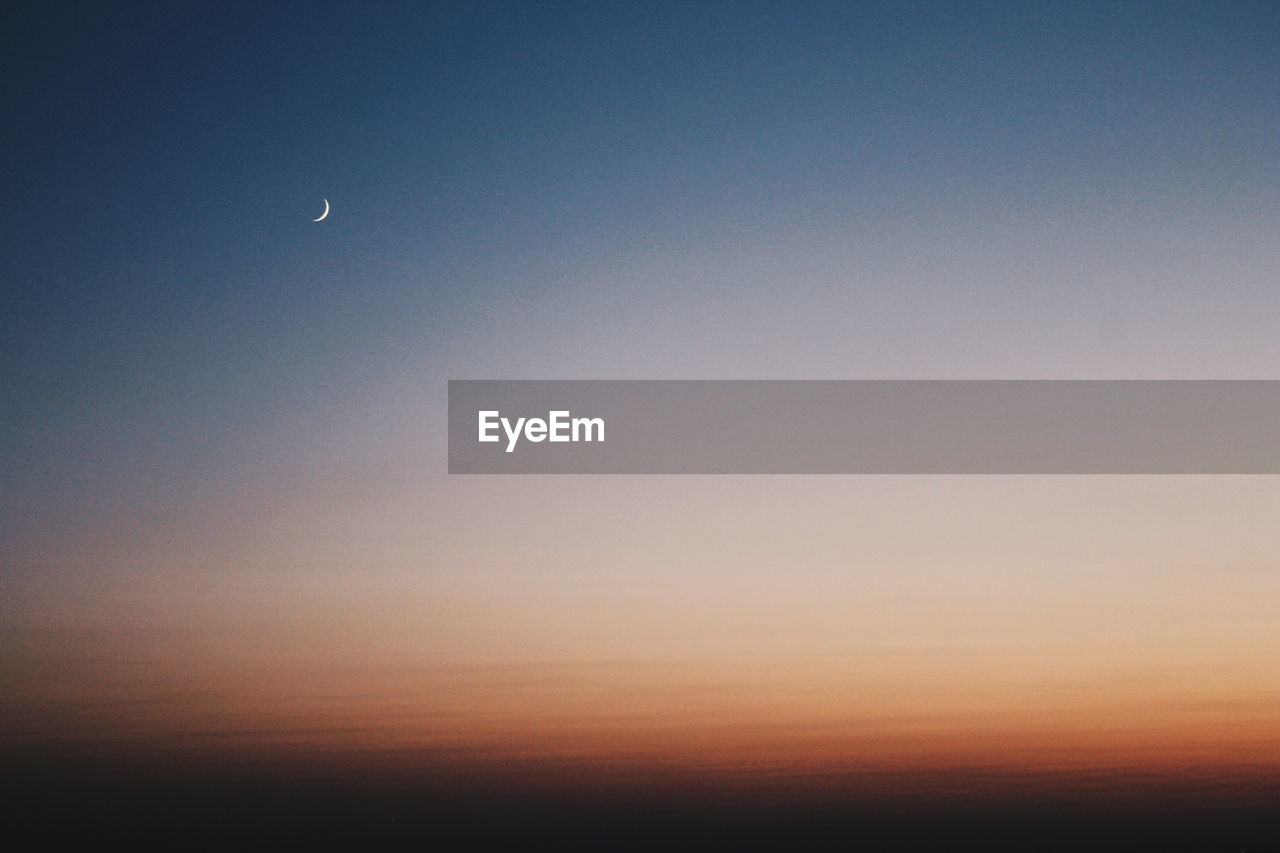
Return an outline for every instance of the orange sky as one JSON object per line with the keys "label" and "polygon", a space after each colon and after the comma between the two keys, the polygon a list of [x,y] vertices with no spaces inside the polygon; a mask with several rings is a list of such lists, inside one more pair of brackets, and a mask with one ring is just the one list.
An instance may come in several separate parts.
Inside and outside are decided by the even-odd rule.
{"label": "orange sky", "polygon": [[797,785],[827,797],[852,779],[907,774],[906,792],[940,791],[966,777],[983,790],[1023,790],[1028,775],[1061,781],[1085,770],[1130,780],[1245,776],[1234,797],[1280,768],[1280,650],[1274,544],[1265,532],[1277,508],[1274,477],[955,478],[513,478],[449,481],[450,503],[427,487],[386,496],[363,516],[320,496],[298,496],[276,514],[274,539],[247,538],[258,559],[234,569],[209,565],[199,547],[241,548],[197,528],[185,541],[137,536],[104,562],[80,562],[70,549],[61,568],[18,585],[9,605],[4,716],[7,743],[285,762],[331,761],[389,772],[459,773],[498,784],[573,783],[587,777],[627,786],[647,777],[730,789]]}

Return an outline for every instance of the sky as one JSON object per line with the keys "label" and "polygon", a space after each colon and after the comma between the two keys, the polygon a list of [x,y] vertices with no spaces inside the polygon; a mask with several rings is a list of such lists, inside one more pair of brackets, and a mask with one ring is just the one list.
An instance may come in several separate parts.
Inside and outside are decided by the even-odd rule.
{"label": "sky", "polygon": [[48,5],[29,9],[6,25],[3,297],[0,301],[0,596],[3,750],[31,755],[163,755],[191,762],[317,761],[528,788],[538,779],[681,779],[701,790],[857,800],[856,774],[906,773],[901,793],[935,796],[968,778],[1011,796],[1022,775],[1107,768],[1116,789],[1141,790],[1134,778],[1241,778],[1239,790],[1275,791],[1278,770],[1277,483],[1274,477],[472,477],[445,474],[445,381],[488,378],[1279,378],[1280,10],[1272,3],[393,3]]}

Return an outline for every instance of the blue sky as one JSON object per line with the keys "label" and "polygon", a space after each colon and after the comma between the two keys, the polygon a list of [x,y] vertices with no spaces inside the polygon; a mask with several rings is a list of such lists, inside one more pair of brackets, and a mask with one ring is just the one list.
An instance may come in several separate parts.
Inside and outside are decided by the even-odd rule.
{"label": "blue sky", "polygon": [[[376,495],[385,482],[448,506],[466,486],[442,476],[445,379],[502,377],[795,378],[1003,377],[1274,378],[1280,352],[1278,220],[1280,16],[1274,3],[733,3],[153,4],[32,10],[10,29],[5,182],[2,429],[5,493],[0,526],[22,577],[107,541],[194,535],[216,515],[219,541],[232,541],[254,513],[287,512],[299,496],[328,488]],[[334,212],[314,224],[326,197]]]}

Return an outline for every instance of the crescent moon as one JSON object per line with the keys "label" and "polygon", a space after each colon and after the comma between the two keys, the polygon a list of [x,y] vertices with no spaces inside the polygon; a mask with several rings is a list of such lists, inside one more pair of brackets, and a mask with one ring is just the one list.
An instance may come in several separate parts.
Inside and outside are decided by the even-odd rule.
{"label": "crescent moon", "polygon": [[324,220],[328,215],[330,211],[330,206],[327,200],[328,199],[324,199],[324,204],[325,206],[324,211],[321,216],[313,220],[313,222],[318,222]]}

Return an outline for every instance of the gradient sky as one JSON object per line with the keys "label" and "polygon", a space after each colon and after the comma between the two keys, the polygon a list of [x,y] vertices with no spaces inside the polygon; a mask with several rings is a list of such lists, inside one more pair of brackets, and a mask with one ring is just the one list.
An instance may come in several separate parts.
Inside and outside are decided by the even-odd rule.
{"label": "gradient sky", "polygon": [[497,775],[524,760],[668,769],[679,757],[712,781],[767,768],[1259,766],[1274,778],[1280,752],[1279,487],[1273,477],[673,478],[469,478],[444,475],[447,378],[1280,378],[1280,9],[1273,3],[962,3],[153,4],[33,10],[7,26],[6,111],[0,441],[3,672],[16,689],[2,703],[6,747],[276,749],[304,757],[319,739],[354,756],[431,747]]}

